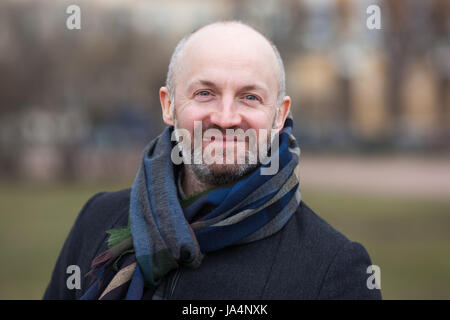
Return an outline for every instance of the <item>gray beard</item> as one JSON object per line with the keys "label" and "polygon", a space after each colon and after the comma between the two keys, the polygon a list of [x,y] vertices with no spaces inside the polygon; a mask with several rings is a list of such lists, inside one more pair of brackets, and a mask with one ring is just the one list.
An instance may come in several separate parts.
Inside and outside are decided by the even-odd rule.
{"label": "gray beard", "polygon": [[[200,163],[202,164],[193,163],[189,164],[190,168],[197,179],[199,181],[204,184],[211,185],[225,185],[237,181],[257,168],[260,164],[259,158],[256,163],[249,164],[249,153],[247,149],[245,156],[245,164],[208,164]],[[203,160],[202,149],[193,150],[193,146],[187,151],[183,149],[183,144],[177,143],[184,160],[186,153],[190,154],[190,159],[194,159],[197,152],[201,154],[196,156]],[[176,131],[178,128],[176,118],[174,121],[174,127]]]}
{"label": "gray beard", "polygon": [[[193,163],[190,166],[197,179],[203,183],[211,185],[222,185],[231,183],[237,181],[257,168],[260,164],[259,159],[256,164],[248,164],[248,155],[246,152],[246,163],[242,164],[212,164],[208,165],[204,164],[197,164]],[[192,158],[195,155],[191,154]]]}
{"label": "gray beard", "polygon": [[[199,164],[191,163],[190,167],[196,178],[202,183],[209,185],[223,185],[238,181],[240,179],[253,171],[261,165],[259,157],[256,157],[257,163],[249,164],[249,151],[247,150],[245,154],[245,164]],[[187,151],[191,156],[193,160],[196,152],[201,152],[201,150],[193,150],[193,146],[191,146],[190,150]],[[183,159],[185,159],[185,152],[181,143],[178,143]],[[178,127],[174,109],[173,114],[175,130],[179,129]],[[272,126],[273,129],[275,126],[278,110],[277,109]],[[270,134],[268,140],[270,146]],[[202,155],[200,154],[200,159],[203,159]],[[179,142],[178,136],[176,141]]]}

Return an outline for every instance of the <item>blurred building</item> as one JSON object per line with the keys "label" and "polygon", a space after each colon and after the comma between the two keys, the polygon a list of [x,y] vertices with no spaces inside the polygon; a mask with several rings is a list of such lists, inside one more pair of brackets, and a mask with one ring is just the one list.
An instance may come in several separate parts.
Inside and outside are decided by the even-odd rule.
{"label": "blurred building", "polygon": [[[71,2],[9,0],[0,2],[0,176],[18,176],[51,179],[57,177],[94,179],[104,176],[133,174],[143,146],[163,129],[158,94],[159,87],[164,84],[170,55],[176,44],[182,36],[200,26],[217,20],[237,19],[252,25],[272,39],[279,48],[284,60],[287,74],[288,93],[293,99],[293,113],[301,146],[316,150],[389,151],[448,152],[450,148],[450,93],[449,86],[450,64],[450,2],[446,0],[303,0],[257,1],[146,0],[77,2],[82,11],[82,30],[68,30],[65,23],[68,16],[66,9]],[[368,6],[373,4],[381,7],[381,30],[369,30],[366,25]]]}

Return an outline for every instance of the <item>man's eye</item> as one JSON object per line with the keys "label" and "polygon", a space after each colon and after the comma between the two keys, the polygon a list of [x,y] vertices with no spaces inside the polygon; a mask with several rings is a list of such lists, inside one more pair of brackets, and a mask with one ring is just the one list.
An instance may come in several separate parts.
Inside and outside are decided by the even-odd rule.
{"label": "man's eye", "polygon": [[203,96],[207,96],[210,95],[210,92],[208,91],[203,90],[203,91],[198,92],[197,95]]}
{"label": "man's eye", "polygon": [[250,100],[252,100],[255,101],[259,99],[254,95],[247,95],[246,94],[245,99]]}

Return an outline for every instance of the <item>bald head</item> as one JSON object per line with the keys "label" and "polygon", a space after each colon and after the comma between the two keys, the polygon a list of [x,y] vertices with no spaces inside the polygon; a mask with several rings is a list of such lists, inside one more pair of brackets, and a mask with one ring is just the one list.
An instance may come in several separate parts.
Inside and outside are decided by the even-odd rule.
{"label": "bald head", "polygon": [[188,35],[181,40],[176,47],[171,59],[167,76],[166,85],[170,93],[171,99],[174,100],[176,88],[181,78],[186,78],[186,73],[190,72],[191,67],[200,65],[217,65],[218,61],[223,61],[227,63],[227,67],[232,67],[241,68],[243,64],[250,65],[263,70],[269,79],[276,82],[277,98],[277,106],[280,104],[285,94],[285,75],[283,63],[279,53],[274,44],[260,33],[248,25],[235,21],[227,21],[223,22],[217,22],[204,26]]}

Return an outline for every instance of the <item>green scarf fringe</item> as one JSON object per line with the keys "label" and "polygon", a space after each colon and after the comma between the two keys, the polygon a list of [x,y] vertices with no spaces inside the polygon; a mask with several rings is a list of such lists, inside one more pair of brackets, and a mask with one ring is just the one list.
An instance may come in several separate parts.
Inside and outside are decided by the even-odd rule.
{"label": "green scarf fringe", "polygon": [[109,235],[109,237],[107,241],[108,243],[108,247],[110,248],[119,243],[132,236],[130,227],[129,225],[123,228],[106,230],[108,231],[105,232]]}

